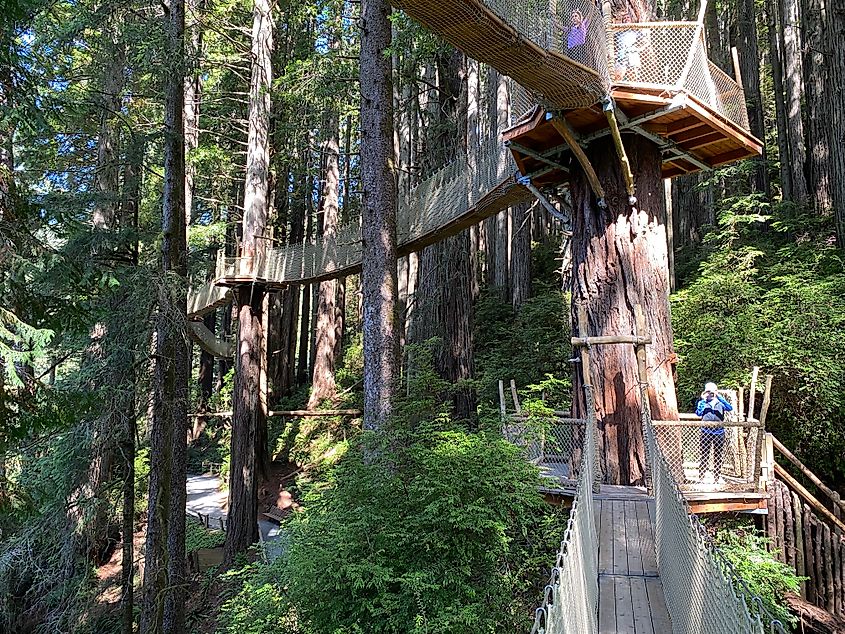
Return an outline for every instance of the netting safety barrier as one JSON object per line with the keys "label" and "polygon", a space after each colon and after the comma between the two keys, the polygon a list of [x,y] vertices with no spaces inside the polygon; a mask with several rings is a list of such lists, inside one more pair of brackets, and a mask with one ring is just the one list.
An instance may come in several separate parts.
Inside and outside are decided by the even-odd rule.
{"label": "netting safety barrier", "polygon": [[743,88],[708,59],[705,35],[699,22],[646,22],[642,23],[622,23],[610,25],[608,40],[608,55],[611,77],[615,86],[638,85],[670,92],[685,91],[717,114],[745,130],[749,130],[749,125]]}
{"label": "netting safety barrier", "polygon": [[609,87],[605,38],[606,29],[599,7],[591,0],[392,0],[393,4],[467,54],[517,81],[535,94],[540,102],[555,108],[574,108],[591,106],[606,95]]}
{"label": "netting safety barrier", "polygon": [[653,421],[659,446],[682,491],[741,491],[756,490],[759,477],[761,442],[761,431],[757,422],[735,421],[726,420],[723,424],[715,425],[700,421]]}
{"label": "netting safety barrier", "polygon": [[642,383],[640,390],[642,409],[642,424],[655,500],[655,540],[658,568],[674,633],[689,634],[762,634],[766,632],[786,634],[782,624],[767,614],[759,598],[752,594],[724,556],[720,554],[698,518],[690,510],[658,441],[658,434],[651,418],[646,385]]}
{"label": "netting safety barrier", "polygon": [[575,480],[583,452],[585,420],[555,417],[533,417],[527,418],[514,416],[503,423],[503,435],[510,442],[523,448],[527,460],[541,467],[541,471],[544,476],[564,481]]}
{"label": "netting safety barrier", "polygon": [[[421,241],[455,223],[472,210],[483,215],[489,215],[512,204],[515,196],[525,197],[514,192],[516,167],[511,155],[500,142],[484,144],[476,153],[477,160],[470,164],[465,157],[454,160],[417,185],[399,205],[397,219],[397,240],[399,248],[412,243]],[[258,258],[218,258],[215,278],[241,277],[258,279],[280,284],[302,282],[338,275],[362,265],[362,247],[360,221],[354,218],[340,226],[333,237],[268,249]]]}
{"label": "netting safety barrier", "polygon": [[595,507],[593,491],[596,484],[597,464],[596,427],[591,386],[585,384],[586,406],[588,416],[583,435],[583,456],[579,466],[576,491],[566,531],[545,589],[541,606],[536,609],[532,634],[589,634],[597,631],[598,585],[598,541],[595,523]]}

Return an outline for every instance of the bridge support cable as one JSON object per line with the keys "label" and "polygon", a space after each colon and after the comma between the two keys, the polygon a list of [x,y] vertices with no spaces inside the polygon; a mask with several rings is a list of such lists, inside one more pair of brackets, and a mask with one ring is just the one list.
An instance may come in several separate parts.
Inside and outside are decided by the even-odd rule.
{"label": "bridge support cable", "polygon": [[592,391],[589,381],[585,376],[584,389],[588,419],[584,429],[583,446],[577,488],[564,539],[561,544],[549,582],[545,589],[542,604],[536,611],[531,634],[596,634],[598,627],[598,540],[595,522],[595,503],[593,497],[597,458],[596,441],[596,422]]}
{"label": "bridge support cable", "polygon": [[640,393],[643,431],[655,500],[655,536],[657,563],[674,632],[688,634],[785,634],[786,630],[781,623],[767,614],[759,598],[753,595],[728,562],[718,551],[697,516],[691,514],[685,499],[660,448],[650,412],[647,382],[640,381]]}
{"label": "bridge support cable", "polygon": [[569,238],[572,234],[572,222],[571,217],[561,212],[551,204],[543,193],[531,182],[531,177],[524,176],[517,179],[518,183],[530,191],[546,210],[551,215],[562,222],[564,226],[562,233]]}

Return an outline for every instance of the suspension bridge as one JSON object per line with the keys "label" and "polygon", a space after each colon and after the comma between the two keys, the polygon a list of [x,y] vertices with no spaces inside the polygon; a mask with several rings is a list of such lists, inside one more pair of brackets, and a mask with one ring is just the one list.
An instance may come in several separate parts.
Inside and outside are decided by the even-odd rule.
{"label": "suspension bridge", "polygon": [[[564,183],[575,160],[585,172],[600,205],[605,194],[583,149],[600,137],[612,137],[633,198],[635,191],[620,134],[636,134],[652,140],[661,150],[665,178],[695,172],[761,154],[761,142],[750,133],[738,68],[732,78],[708,60],[703,24],[703,7],[696,22],[636,22],[629,16],[613,16],[609,1],[598,5],[590,0],[393,0],[393,4],[471,57],[488,64],[517,83],[511,94],[512,125],[497,139],[479,145],[417,185],[399,205],[397,236],[399,255],[412,253],[461,231],[517,203],[542,196],[543,187]],[[579,462],[571,465],[574,496],[568,527],[535,619],[532,634],[593,634],[597,632],[717,634],[783,632],[782,624],[768,616],[714,547],[695,515],[691,515],[683,490],[658,441],[659,431],[649,412],[645,369],[641,367],[642,425],[648,453],[649,490],[601,487],[589,362],[583,363],[587,419],[581,422]],[[359,221],[349,220],[331,237],[268,249],[251,258],[219,256],[212,279],[191,285],[188,308],[192,334],[202,347],[217,356],[232,356],[232,344],[217,339],[197,319],[230,301],[232,287],[258,285],[270,289],[342,277],[361,271],[362,250]]]}

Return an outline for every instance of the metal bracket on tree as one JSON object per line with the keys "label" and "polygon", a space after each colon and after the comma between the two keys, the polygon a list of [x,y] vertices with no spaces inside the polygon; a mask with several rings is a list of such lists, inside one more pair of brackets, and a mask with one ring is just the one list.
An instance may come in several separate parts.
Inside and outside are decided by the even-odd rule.
{"label": "metal bracket on tree", "polygon": [[615,104],[612,98],[608,95],[602,101],[603,107],[618,156],[621,162],[622,172],[624,178],[629,199],[629,204],[633,206],[637,201],[635,184],[629,160],[622,142],[621,135],[617,120],[615,114]]}

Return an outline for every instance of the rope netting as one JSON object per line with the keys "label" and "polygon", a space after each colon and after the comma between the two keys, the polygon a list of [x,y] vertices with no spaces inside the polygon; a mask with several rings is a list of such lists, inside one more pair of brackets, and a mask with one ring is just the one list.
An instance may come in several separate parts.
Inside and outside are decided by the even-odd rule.
{"label": "rope netting", "polygon": [[467,54],[509,76],[538,96],[540,102],[555,108],[575,108],[591,106],[607,94],[609,87],[604,25],[601,13],[593,0],[393,0],[393,4]]}
{"label": "rope netting", "polygon": [[503,423],[503,435],[510,442],[523,448],[527,460],[540,466],[544,476],[561,480],[574,480],[581,458],[586,421],[582,419],[560,418],[553,417],[540,420],[525,419],[528,417],[513,417]]}
{"label": "rope netting", "polygon": [[671,92],[684,91],[692,95],[720,116],[746,130],[749,126],[744,93],[739,84],[710,61],[707,56],[706,42],[701,24],[697,22],[648,22],[615,24],[610,25],[610,34],[608,38],[608,57],[610,61],[610,75],[615,86],[644,85]]}
{"label": "rope netting", "polygon": [[[483,218],[527,197],[522,188],[516,188],[515,167],[511,154],[499,141],[484,144],[473,152],[478,157],[471,168],[465,157],[454,160],[419,184],[399,206],[397,220],[397,240],[399,247],[425,240],[458,222],[469,213]],[[282,283],[294,283],[341,275],[362,265],[362,243],[359,217],[340,225],[334,237],[267,249],[261,257],[255,259],[225,258],[218,261],[215,277],[243,277]]]}
{"label": "rope netting", "polygon": [[658,567],[674,632],[685,634],[763,634],[767,629],[772,633],[786,633],[781,623],[767,615],[759,598],[753,595],[734,571],[731,565],[715,546],[697,516],[691,514],[683,494],[660,447],[648,404],[647,385],[641,384],[640,389],[642,408],[642,424],[655,498],[655,542]]}
{"label": "rope netting", "polygon": [[545,588],[542,605],[536,610],[532,634],[589,634],[597,631],[598,585],[598,540],[595,523],[595,506],[593,491],[597,473],[596,423],[591,385],[584,385],[588,417],[583,436],[583,454],[580,462],[576,492],[566,531],[552,571],[549,582]]}

